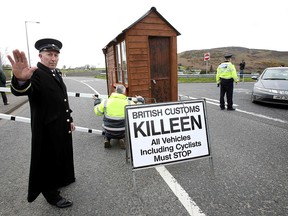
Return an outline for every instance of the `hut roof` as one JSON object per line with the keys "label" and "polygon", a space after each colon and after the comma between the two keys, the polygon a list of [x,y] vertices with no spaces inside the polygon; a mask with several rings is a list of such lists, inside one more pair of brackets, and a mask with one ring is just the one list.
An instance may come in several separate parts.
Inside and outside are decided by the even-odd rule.
{"label": "hut roof", "polygon": [[103,52],[105,53],[107,47],[111,46],[112,44],[116,44],[120,38],[123,38],[124,34],[131,28],[146,17],[152,12],[154,12],[169,26],[176,32],[177,36],[181,35],[165,18],[159,13],[155,7],[150,7],[152,8],[141,17],[133,23],[128,27],[123,30],[117,37],[112,40],[103,48]]}

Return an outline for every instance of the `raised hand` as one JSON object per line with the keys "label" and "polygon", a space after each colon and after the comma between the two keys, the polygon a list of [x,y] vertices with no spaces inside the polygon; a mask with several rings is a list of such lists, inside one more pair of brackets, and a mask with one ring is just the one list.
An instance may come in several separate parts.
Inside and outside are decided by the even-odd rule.
{"label": "raised hand", "polygon": [[21,52],[17,49],[15,50],[13,50],[14,61],[13,58],[9,55],[7,56],[12,66],[13,75],[20,81],[25,81],[30,79],[33,74],[33,72],[38,68],[36,67],[29,67],[25,53],[23,51]]}

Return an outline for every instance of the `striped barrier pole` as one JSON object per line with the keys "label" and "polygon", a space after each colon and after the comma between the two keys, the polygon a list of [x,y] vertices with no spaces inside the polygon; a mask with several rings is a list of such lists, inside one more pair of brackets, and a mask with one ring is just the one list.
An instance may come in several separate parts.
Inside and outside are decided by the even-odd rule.
{"label": "striped barrier pole", "polygon": [[[108,97],[108,95],[100,95],[89,93],[83,93],[71,92],[67,92],[67,95],[70,97],[76,97],[85,98],[89,98],[93,99],[95,97],[102,99],[107,99]],[[11,89],[6,87],[0,87],[0,92],[11,92]],[[137,100],[137,98],[135,97],[127,97],[128,100],[131,100],[136,102]]]}
{"label": "striped barrier pole", "polygon": [[[17,116],[9,115],[0,113],[0,119],[4,119],[18,122],[30,123],[31,121],[31,119],[30,118]],[[75,126],[75,131],[88,133],[92,133],[101,135],[103,134],[102,130],[93,129],[77,126]]]}

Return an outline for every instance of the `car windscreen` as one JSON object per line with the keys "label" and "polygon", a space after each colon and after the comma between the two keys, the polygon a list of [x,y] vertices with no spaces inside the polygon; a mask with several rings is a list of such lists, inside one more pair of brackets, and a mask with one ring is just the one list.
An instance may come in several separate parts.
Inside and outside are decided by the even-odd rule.
{"label": "car windscreen", "polygon": [[262,79],[267,80],[288,80],[288,69],[282,70],[284,69],[267,69],[264,73],[262,77]]}

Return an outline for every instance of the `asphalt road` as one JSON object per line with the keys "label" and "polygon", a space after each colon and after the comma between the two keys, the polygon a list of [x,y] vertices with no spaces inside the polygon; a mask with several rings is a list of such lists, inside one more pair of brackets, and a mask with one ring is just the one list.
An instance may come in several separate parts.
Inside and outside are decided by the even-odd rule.
{"label": "asphalt road", "polygon": [[[219,91],[215,84],[179,84],[179,95],[185,95],[194,98],[206,98],[210,143],[214,168],[211,172],[211,164],[207,158],[165,166],[170,173],[199,210],[191,214],[185,203],[175,195],[161,176],[159,170],[154,168],[145,169],[133,172],[130,163],[126,163],[125,153],[115,142],[112,149],[104,149],[102,135],[79,132],[73,133],[75,170],[77,179],[75,183],[61,190],[63,194],[74,201],[72,208],[58,209],[48,204],[41,195],[32,203],[26,202],[30,155],[30,141],[31,137],[29,124],[4,120],[0,121],[1,132],[0,157],[1,182],[0,187],[0,215],[30,215],[116,215],[186,216],[190,215],[229,216],[282,216],[287,215],[288,209],[288,176],[287,163],[288,148],[287,144],[288,136],[288,117],[286,108],[254,104],[250,102],[251,83],[240,83],[235,87],[234,100],[237,110],[233,112],[220,110],[218,105]],[[101,130],[102,118],[93,114],[93,99],[69,97],[75,123],[78,126]],[[94,88],[101,94],[106,94],[106,81],[92,78],[75,77],[71,78],[67,77],[65,81],[69,92],[95,93]],[[25,105],[14,111],[13,115],[29,117],[29,104]],[[134,188],[134,179],[136,184]]]}

